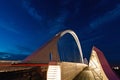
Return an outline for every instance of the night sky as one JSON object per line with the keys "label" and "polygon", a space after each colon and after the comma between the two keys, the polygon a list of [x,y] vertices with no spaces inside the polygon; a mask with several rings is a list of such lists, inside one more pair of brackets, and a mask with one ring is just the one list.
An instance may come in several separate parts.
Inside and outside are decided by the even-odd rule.
{"label": "night sky", "polygon": [[83,52],[83,56],[89,58],[91,52],[92,46],[95,46],[104,52],[105,57],[106,57],[110,64],[120,64],[120,0],[0,0],[0,52],[3,52],[11,54],[24,54],[28,55],[32,53],[48,41],[57,33],[62,30],[71,29],[75,31],[79,38],[80,39]]}

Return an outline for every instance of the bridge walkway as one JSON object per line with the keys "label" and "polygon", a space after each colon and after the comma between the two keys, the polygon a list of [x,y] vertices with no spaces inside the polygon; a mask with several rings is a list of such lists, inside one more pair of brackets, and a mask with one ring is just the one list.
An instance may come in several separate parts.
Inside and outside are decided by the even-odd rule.
{"label": "bridge walkway", "polygon": [[103,80],[102,76],[98,75],[94,70],[88,67],[85,67],[84,70],[79,73],[73,80],[89,80],[87,79],[92,80]]}

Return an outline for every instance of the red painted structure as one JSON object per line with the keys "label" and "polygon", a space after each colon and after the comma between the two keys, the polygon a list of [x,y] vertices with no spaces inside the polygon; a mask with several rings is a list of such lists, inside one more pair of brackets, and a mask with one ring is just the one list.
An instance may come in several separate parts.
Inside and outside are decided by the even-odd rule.
{"label": "red painted structure", "polygon": [[112,70],[105,57],[102,51],[101,51],[95,47],[92,48],[96,51],[96,53],[98,56],[100,62],[105,73],[109,80],[120,80],[118,77],[117,75],[116,77],[116,75]]}
{"label": "red painted structure", "polygon": [[24,63],[12,64],[7,63],[4,63],[0,64],[0,66],[9,66],[18,67],[16,66],[25,67],[35,67],[44,66],[48,66],[48,64],[44,64],[34,63]]}

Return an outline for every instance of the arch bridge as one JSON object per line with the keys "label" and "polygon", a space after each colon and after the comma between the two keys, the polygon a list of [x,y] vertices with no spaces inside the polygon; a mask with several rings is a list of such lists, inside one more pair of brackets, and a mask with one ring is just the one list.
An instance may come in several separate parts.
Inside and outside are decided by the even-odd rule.
{"label": "arch bridge", "polygon": [[[114,73],[110,67],[103,53],[98,49],[94,47],[93,47],[91,55],[89,62],[89,64],[85,64],[88,62],[86,61],[84,61],[81,47],[80,42],[77,36],[74,31],[70,30],[67,30],[60,32],[57,34],[49,41],[39,49],[35,52],[29,56],[24,60],[21,62],[23,63],[13,64],[13,66],[48,66],[46,76],[47,74],[47,80],[89,80],[87,79],[96,80],[119,80],[119,79]],[[69,37],[65,37],[68,36],[69,34]],[[70,39],[67,38],[71,37]],[[70,41],[69,43],[69,39]]]}

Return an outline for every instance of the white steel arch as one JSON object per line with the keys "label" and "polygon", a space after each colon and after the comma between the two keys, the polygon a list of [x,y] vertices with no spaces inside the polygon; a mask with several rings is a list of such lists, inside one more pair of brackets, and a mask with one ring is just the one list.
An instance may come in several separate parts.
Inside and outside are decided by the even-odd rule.
{"label": "white steel arch", "polygon": [[81,62],[84,63],[83,59],[83,55],[81,45],[79,40],[75,32],[71,30],[67,30],[63,31],[57,34],[56,36],[60,35],[58,36],[61,36],[58,38],[60,38],[66,34],[68,33],[71,34],[75,41],[78,47],[79,52],[81,57]]}

